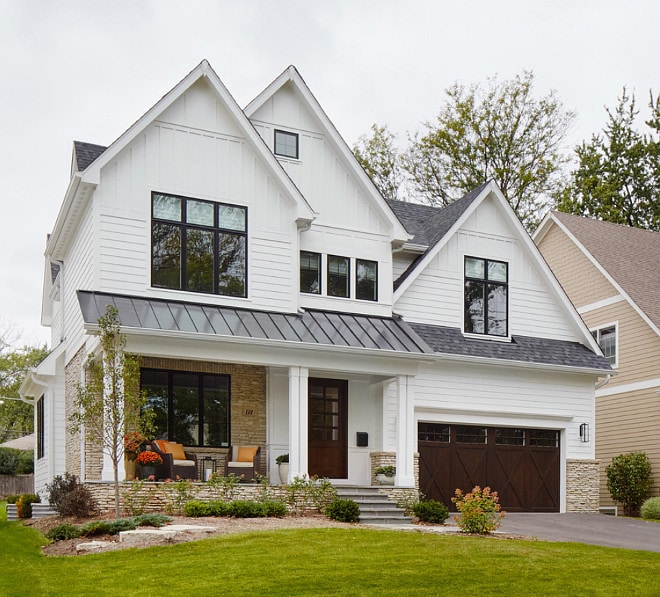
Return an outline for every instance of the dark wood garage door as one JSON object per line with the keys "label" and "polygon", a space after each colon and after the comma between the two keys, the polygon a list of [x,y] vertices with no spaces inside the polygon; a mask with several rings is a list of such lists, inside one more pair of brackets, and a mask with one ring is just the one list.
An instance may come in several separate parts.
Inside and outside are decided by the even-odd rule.
{"label": "dark wood garage door", "polygon": [[438,424],[420,422],[418,429],[418,446],[420,457],[420,491],[428,498],[444,502],[451,510],[455,510],[451,500],[457,487],[467,492],[477,485],[483,487],[488,486],[499,494],[502,508],[509,511],[550,512],[559,512],[560,464],[559,431],[543,429],[520,429]]}

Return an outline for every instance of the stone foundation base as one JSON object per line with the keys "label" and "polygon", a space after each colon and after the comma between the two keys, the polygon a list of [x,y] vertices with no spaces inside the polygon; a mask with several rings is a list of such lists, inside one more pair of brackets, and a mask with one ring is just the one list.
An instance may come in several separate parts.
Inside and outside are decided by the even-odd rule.
{"label": "stone foundation base", "polygon": [[566,512],[584,512],[597,513],[599,508],[599,479],[598,460],[566,460]]}

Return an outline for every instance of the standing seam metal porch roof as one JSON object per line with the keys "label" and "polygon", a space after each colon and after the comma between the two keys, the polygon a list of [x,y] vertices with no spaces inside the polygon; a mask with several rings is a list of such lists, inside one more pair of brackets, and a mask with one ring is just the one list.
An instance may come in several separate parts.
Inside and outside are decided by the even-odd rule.
{"label": "standing seam metal porch roof", "polygon": [[294,314],[268,312],[214,305],[209,305],[79,290],[77,294],[85,325],[93,325],[105,314],[106,306],[111,305],[117,308],[121,325],[128,328],[138,328],[234,337],[253,338],[330,346],[424,354],[434,354],[433,349],[402,319],[316,310],[308,310]]}

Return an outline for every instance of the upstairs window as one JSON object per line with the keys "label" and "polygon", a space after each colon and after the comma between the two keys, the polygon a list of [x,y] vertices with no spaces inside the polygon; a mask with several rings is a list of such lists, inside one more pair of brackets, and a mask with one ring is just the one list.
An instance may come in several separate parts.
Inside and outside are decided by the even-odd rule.
{"label": "upstairs window", "polygon": [[299,157],[299,138],[298,134],[275,129],[274,136],[274,151],[275,155],[296,159]]}
{"label": "upstairs window", "polygon": [[466,256],[464,264],[464,332],[469,333],[506,337],[508,333],[508,263]]}
{"label": "upstairs window", "polygon": [[359,259],[356,259],[356,299],[378,301],[377,288],[377,262]]}
{"label": "upstairs window", "polygon": [[616,325],[609,325],[606,327],[598,328],[591,331],[592,335],[600,347],[605,357],[610,365],[616,366],[617,362],[617,334]]}
{"label": "upstairs window", "polygon": [[42,459],[45,455],[45,424],[44,401],[44,396],[41,396],[36,403],[36,459]]}
{"label": "upstairs window", "polygon": [[246,273],[247,269],[247,208],[171,195],[152,193],[152,286],[173,289],[242,297],[247,295]]}
{"label": "upstairs window", "polygon": [[300,251],[300,291],[304,293],[321,294],[321,255],[317,253],[305,251]]}
{"label": "upstairs window", "polygon": [[327,256],[327,292],[328,296],[341,297],[350,297],[350,258],[330,255]]}

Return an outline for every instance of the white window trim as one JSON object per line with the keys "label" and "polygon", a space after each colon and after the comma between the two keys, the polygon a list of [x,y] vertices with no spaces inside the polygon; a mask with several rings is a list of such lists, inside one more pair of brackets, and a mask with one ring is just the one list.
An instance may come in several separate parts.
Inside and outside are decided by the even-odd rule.
{"label": "white window trim", "polygon": [[[598,332],[601,330],[609,328],[614,327],[615,333],[615,362],[611,365],[613,369],[618,368],[619,362],[619,325],[618,320],[604,324],[600,324],[596,326],[589,328],[590,333]],[[600,345],[597,338],[596,342]]]}

